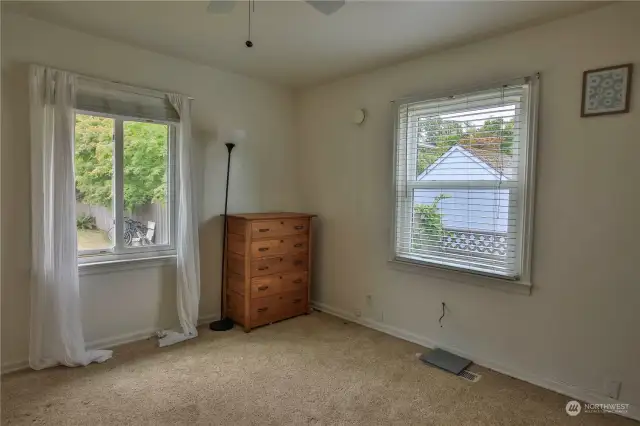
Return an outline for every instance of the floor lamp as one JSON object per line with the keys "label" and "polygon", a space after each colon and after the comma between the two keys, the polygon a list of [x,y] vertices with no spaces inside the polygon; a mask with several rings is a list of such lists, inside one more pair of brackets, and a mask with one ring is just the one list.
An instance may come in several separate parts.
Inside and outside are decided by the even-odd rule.
{"label": "floor lamp", "polygon": [[229,185],[230,169],[231,153],[236,144],[229,142],[224,145],[227,147],[228,153],[227,171],[224,210],[224,225],[223,230],[222,253],[221,276],[221,287],[220,308],[221,316],[219,320],[210,323],[210,329],[214,331],[226,331],[232,329],[234,325],[233,319],[226,317],[224,310],[224,287],[226,252],[227,226],[227,215],[228,201]]}

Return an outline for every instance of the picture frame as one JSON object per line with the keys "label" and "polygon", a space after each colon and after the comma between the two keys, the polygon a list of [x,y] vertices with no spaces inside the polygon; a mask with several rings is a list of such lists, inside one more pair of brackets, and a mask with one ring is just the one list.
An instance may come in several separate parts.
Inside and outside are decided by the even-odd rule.
{"label": "picture frame", "polygon": [[631,84],[632,80],[633,64],[629,63],[584,71],[582,85],[581,117],[588,117],[626,113],[630,112]]}

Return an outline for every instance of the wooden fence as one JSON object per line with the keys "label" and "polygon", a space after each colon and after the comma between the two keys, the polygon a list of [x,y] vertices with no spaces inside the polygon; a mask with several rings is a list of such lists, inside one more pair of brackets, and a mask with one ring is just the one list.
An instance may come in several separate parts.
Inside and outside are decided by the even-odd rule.
{"label": "wooden fence", "polygon": [[[142,223],[146,226],[149,221],[155,222],[155,232],[154,243],[167,243],[169,235],[169,223],[168,210],[166,205],[156,203],[152,203],[137,208],[130,212],[125,212],[125,217],[131,218]],[[114,217],[111,209],[106,207],[89,205],[78,202],[76,204],[76,215],[86,214],[95,217],[97,228],[106,232],[115,226]]]}

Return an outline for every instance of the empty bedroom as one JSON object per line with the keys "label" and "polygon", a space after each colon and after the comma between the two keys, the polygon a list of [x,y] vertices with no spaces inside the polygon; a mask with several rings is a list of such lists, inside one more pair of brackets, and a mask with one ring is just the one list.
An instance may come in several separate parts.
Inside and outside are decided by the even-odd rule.
{"label": "empty bedroom", "polygon": [[0,5],[1,68],[0,195],[0,424],[13,425],[547,425],[623,426],[640,422],[640,233],[639,228],[640,136],[640,2],[557,1],[279,1],[255,0],[167,1],[2,1]]}

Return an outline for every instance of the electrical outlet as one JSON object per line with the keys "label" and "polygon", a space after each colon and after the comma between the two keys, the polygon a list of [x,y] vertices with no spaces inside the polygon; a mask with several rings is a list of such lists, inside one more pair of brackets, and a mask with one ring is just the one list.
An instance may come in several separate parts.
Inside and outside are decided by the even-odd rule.
{"label": "electrical outlet", "polygon": [[605,385],[604,383],[605,390],[605,394],[611,398],[618,400],[619,396],[622,383],[619,381],[609,379],[605,379]]}
{"label": "electrical outlet", "polygon": [[354,312],[354,315],[357,317],[361,317],[362,314],[360,309],[356,309]]}

